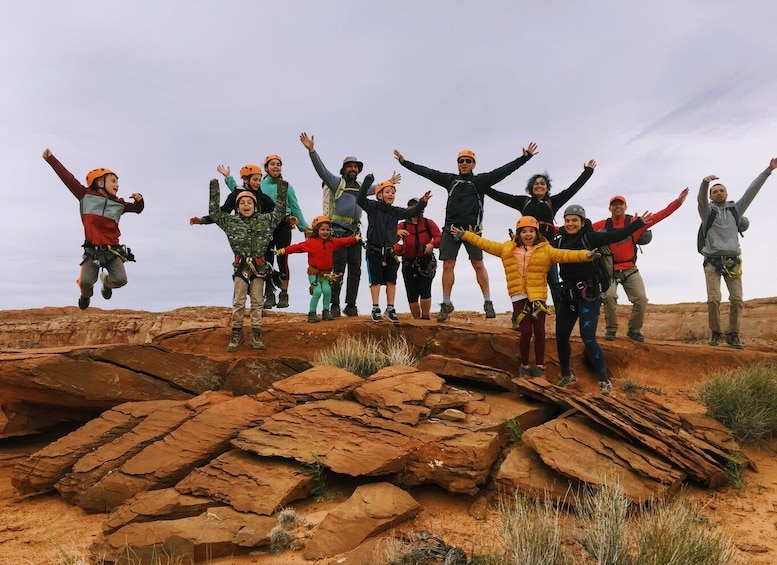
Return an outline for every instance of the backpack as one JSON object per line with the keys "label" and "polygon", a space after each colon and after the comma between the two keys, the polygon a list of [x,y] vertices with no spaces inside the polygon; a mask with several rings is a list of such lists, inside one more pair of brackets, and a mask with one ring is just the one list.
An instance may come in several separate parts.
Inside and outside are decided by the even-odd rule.
{"label": "backpack", "polygon": [[[641,246],[649,244],[652,240],[652,233],[650,229],[646,229],[635,242],[634,250],[634,254],[631,260],[632,263],[636,263],[637,257],[637,250],[641,251]],[[612,218],[608,218],[605,222],[605,227],[606,231],[610,232],[614,230]],[[627,214],[624,219],[624,228],[629,226],[633,217]]]}
{"label": "backpack", "polygon": [[[601,256],[592,261],[595,271],[595,278],[599,285],[601,292],[606,292],[614,280],[614,267],[613,256],[611,251],[609,245],[601,245],[597,247],[598,252]],[[588,240],[587,235],[583,235],[582,240],[586,249],[593,249]]]}
{"label": "backpack", "polygon": [[[697,251],[701,254],[706,241],[706,236],[714,221],[718,212],[718,206],[710,206],[709,213],[706,222],[700,225],[697,235]],[[744,232],[746,228],[742,223],[738,212],[735,206],[726,206],[725,209],[729,209],[734,217],[738,232],[740,236],[744,236],[743,232]]]}

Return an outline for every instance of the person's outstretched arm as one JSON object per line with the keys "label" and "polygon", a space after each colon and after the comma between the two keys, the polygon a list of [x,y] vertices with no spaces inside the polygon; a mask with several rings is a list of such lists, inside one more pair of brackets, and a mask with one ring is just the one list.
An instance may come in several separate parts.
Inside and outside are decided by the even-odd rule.
{"label": "person's outstretched arm", "polygon": [[549,197],[552,207],[554,213],[560,209],[575,196],[584,185],[592,176],[596,165],[596,161],[592,159],[587,162],[584,166],[584,169],[580,176],[567,188],[555,195]]}
{"label": "person's outstretched arm", "polygon": [[321,179],[332,191],[336,190],[340,182],[341,177],[330,172],[324,165],[314,147],[314,136],[308,136],[306,132],[302,132],[300,135],[300,140],[303,145],[307,149],[314,168]]}

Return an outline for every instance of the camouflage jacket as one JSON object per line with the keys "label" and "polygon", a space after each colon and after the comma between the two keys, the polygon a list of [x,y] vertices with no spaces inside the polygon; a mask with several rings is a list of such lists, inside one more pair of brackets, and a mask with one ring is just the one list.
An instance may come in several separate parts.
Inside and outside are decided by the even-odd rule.
{"label": "camouflage jacket", "polygon": [[284,181],[278,183],[277,204],[273,213],[256,213],[252,216],[247,218],[237,214],[233,215],[222,211],[220,207],[220,192],[218,180],[213,179],[210,184],[209,215],[218,226],[225,232],[232,250],[236,257],[257,259],[264,256],[273,235],[273,231],[286,216],[286,203],[288,183]]}

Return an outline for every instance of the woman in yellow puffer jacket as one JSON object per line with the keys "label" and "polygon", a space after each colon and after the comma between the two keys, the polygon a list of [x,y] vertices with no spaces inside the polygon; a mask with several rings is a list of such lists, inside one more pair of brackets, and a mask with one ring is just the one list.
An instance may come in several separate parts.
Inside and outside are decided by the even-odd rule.
{"label": "woman in yellow puffer jacket", "polygon": [[[508,290],[513,305],[512,328],[521,332],[519,344],[521,362],[519,372],[520,376],[545,376],[545,317],[548,310],[546,303],[548,293],[547,275],[553,263],[571,263],[591,261],[597,255],[595,250],[565,250],[554,248],[539,232],[539,225],[535,217],[525,216],[517,221],[515,237],[502,243],[485,239],[471,232],[452,227],[451,234],[456,238],[460,238],[490,254],[501,258],[505,271]],[[529,365],[529,351],[533,333],[535,338],[535,366]]]}

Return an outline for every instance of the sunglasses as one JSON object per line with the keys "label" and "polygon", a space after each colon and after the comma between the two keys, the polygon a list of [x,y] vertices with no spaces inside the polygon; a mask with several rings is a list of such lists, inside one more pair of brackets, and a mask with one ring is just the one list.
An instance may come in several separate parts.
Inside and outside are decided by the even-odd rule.
{"label": "sunglasses", "polygon": [[474,163],[474,160],[470,158],[461,158],[457,160],[458,164],[470,164]]}

